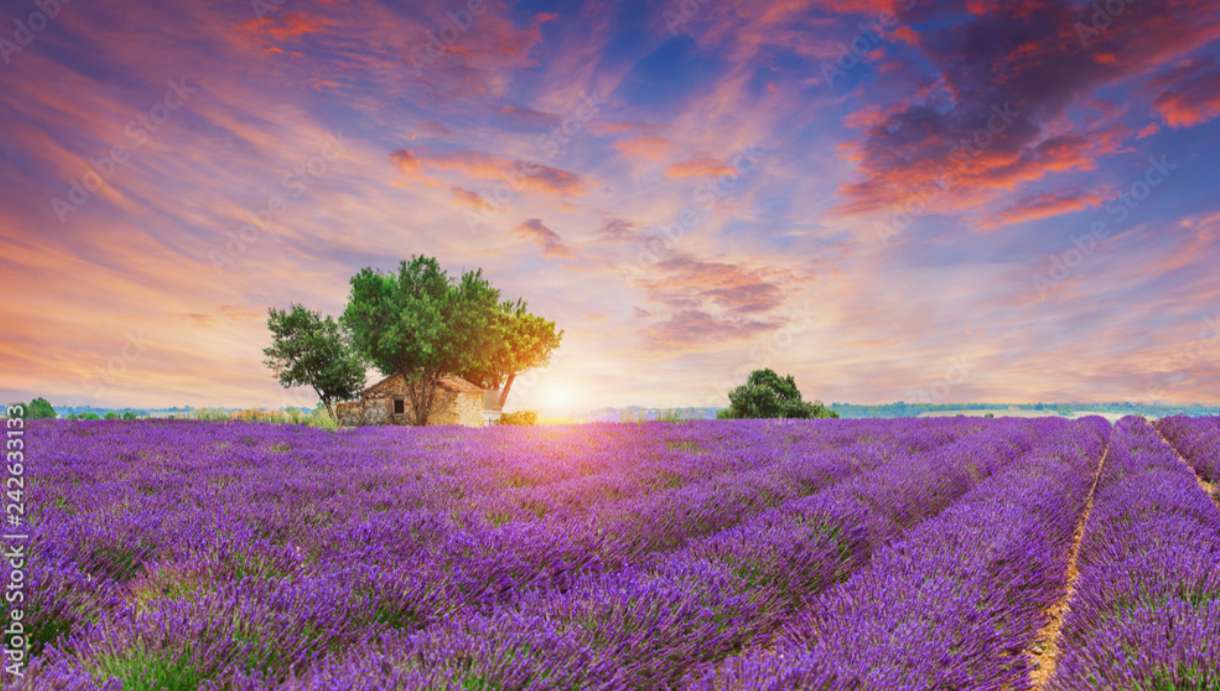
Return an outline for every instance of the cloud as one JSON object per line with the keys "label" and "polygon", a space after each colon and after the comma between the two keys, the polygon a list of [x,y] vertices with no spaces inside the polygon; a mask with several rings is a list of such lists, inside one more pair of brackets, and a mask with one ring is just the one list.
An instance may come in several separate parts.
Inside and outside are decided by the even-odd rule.
{"label": "cloud", "polygon": [[1104,200],[1101,196],[1091,193],[1067,192],[1050,192],[1024,198],[989,219],[983,226],[987,229],[992,229],[1007,225],[1043,219],[1076,212],[1100,205]]}
{"label": "cloud", "polygon": [[1150,122],[1142,128],[1139,131],[1136,135],[1136,139],[1144,139],[1153,135],[1160,131],[1160,126],[1155,122]]}
{"label": "cloud", "polygon": [[422,165],[419,159],[409,151],[402,149],[391,152],[390,157],[392,164],[401,172],[409,176],[414,176],[422,172]]}
{"label": "cloud", "polygon": [[455,202],[472,210],[481,213],[494,211],[496,206],[477,193],[458,186],[453,186],[450,191]]}
{"label": "cloud", "polygon": [[264,35],[281,42],[302,37],[309,34],[319,33],[334,25],[333,21],[324,17],[297,12],[283,12],[260,17],[243,22],[238,27],[241,31],[253,34]]}
{"label": "cloud", "polygon": [[705,311],[694,309],[680,310],[666,320],[649,325],[642,331],[651,347],[678,350],[700,350],[712,348],[734,341],[745,340],[782,327],[784,322],[780,320],[760,320],[731,317],[717,317]]}
{"label": "cloud", "polygon": [[698,156],[668,166],[665,173],[670,177],[676,178],[725,176],[736,174],[736,168],[720,160],[707,156]]}
{"label": "cloud", "polygon": [[499,110],[500,117],[498,121],[504,124],[523,128],[539,130],[556,127],[563,119],[558,115],[510,104],[501,106]]}
{"label": "cloud", "polygon": [[[988,201],[999,190],[1008,190],[1065,170],[1093,170],[1098,158],[1117,151],[1126,132],[1114,123],[1095,122],[1075,126],[1062,115],[1069,106],[1098,87],[1138,75],[1190,51],[1220,35],[1220,13],[1206,3],[1161,1],[1128,5],[1124,14],[1088,40],[1076,39],[1076,24],[1092,22],[1092,6],[1043,2],[979,4],[978,12],[961,15],[945,4],[916,4],[901,12],[901,23],[921,28],[919,49],[941,76],[928,87],[885,107],[886,117],[874,125],[865,114],[855,121],[870,123],[863,137],[847,147],[862,177],[841,187],[844,200],[837,211],[849,215],[901,208],[926,197],[929,185],[941,187],[932,201],[919,203],[924,213],[968,208]],[[1194,101],[1189,108],[1166,100],[1165,109],[1187,119],[1207,105]],[[1107,60],[1106,55],[1122,55],[1122,60]]]}
{"label": "cloud", "polygon": [[654,161],[662,160],[666,157],[671,147],[671,143],[665,138],[652,135],[639,135],[619,140],[614,143],[614,148],[622,154],[632,158]]}
{"label": "cloud", "polygon": [[1197,125],[1220,116],[1220,68],[1213,57],[1202,60],[1190,60],[1153,82],[1165,88],[1154,101],[1154,107],[1170,127],[1188,127]]}
{"label": "cloud", "polygon": [[611,218],[606,221],[598,231],[598,235],[603,239],[608,241],[617,242],[632,239],[635,233],[636,227],[636,223],[620,218]]}
{"label": "cloud", "polygon": [[695,308],[710,303],[737,314],[749,314],[769,312],[783,303],[783,292],[778,282],[780,276],[772,276],[768,271],[720,261],[701,260],[689,254],[676,252],[652,265],[653,276],[642,281],[653,301],[680,308]]}
{"label": "cloud", "polygon": [[499,182],[516,189],[533,191],[560,196],[577,196],[586,193],[586,182],[581,175],[565,170],[545,165],[474,151],[460,151],[430,154],[399,149],[390,154],[391,160],[400,171],[409,176],[414,176],[425,173],[427,169],[455,173],[469,179]]}
{"label": "cloud", "polygon": [[544,257],[570,258],[574,255],[573,251],[564,243],[559,235],[537,218],[531,218],[521,223],[515,230],[515,235],[532,241],[542,248]]}

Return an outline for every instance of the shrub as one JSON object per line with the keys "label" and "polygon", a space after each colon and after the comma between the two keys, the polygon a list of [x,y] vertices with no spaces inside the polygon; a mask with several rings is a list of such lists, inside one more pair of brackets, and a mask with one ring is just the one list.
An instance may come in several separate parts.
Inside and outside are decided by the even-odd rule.
{"label": "shrub", "polygon": [[39,419],[56,418],[57,414],[52,405],[44,398],[39,397],[34,399],[28,404],[24,406],[25,419]]}
{"label": "shrub", "polygon": [[536,411],[525,410],[523,411],[518,411],[503,413],[496,424],[504,425],[536,425],[538,416]]}
{"label": "shrub", "polygon": [[792,375],[781,377],[770,368],[752,371],[745,384],[729,391],[730,407],[720,412],[717,417],[724,419],[757,418],[837,418],[838,414],[819,402],[808,402],[803,400]]}

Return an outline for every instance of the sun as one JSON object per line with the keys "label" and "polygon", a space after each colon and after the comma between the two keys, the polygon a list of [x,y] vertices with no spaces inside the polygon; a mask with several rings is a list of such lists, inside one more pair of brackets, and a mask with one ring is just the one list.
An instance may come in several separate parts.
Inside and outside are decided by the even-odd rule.
{"label": "sun", "polygon": [[574,397],[570,388],[560,383],[549,383],[543,393],[543,406],[547,411],[555,413],[562,413],[569,412],[573,403]]}

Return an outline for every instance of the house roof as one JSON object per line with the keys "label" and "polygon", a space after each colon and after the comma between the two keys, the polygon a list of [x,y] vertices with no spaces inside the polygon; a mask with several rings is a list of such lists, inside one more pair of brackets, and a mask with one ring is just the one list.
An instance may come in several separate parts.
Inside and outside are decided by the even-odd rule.
{"label": "house roof", "polygon": [[[475,384],[455,375],[445,375],[439,382],[439,387],[455,393],[465,393],[482,394],[486,391]],[[388,376],[366,388],[362,393],[362,396],[368,394],[382,387],[394,379],[402,379],[404,375],[398,374]]]}
{"label": "house roof", "polygon": [[485,390],[473,383],[461,377],[451,375],[447,375],[441,379],[440,386],[448,390],[460,393],[470,393],[483,394]]}

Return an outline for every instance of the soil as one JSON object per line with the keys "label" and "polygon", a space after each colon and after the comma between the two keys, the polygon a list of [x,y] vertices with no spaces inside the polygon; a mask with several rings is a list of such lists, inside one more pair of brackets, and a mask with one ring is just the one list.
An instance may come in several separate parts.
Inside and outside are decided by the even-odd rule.
{"label": "soil", "polygon": [[1062,597],[1046,611],[1047,623],[1040,629],[1027,653],[1033,667],[1030,673],[1030,687],[1037,691],[1045,690],[1053,676],[1060,656],[1059,639],[1079,575],[1078,557],[1087,522],[1093,506],[1096,489],[1109,452],[1108,446],[1100,459],[1082,512],[1075,529],[1069,551],[1066,572],[1066,586]]}

